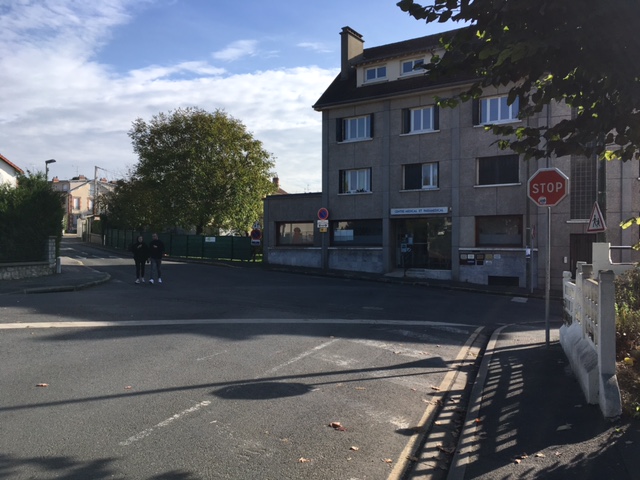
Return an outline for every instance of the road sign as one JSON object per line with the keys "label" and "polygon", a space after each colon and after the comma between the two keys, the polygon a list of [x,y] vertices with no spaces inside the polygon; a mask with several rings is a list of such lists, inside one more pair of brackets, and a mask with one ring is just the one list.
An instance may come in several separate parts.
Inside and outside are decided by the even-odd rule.
{"label": "road sign", "polygon": [[587,229],[587,233],[594,233],[603,232],[606,230],[606,226],[603,215],[599,206],[597,202],[595,202],[592,211]]}
{"label": "road sign", "polygon": [[319,220],[326,220],[329,218],[329,214],[328,209],[323,207],[319,209],[317,214]]}
{"label": "road sign", "polygon": [[251,231],[250,235],[253,241],[254,240],[260,240],[262,237],[262,233],[260,229],[255,229],[255,228]]}
{"label": "road sign", "polygon": [[317,220],[317,227],[320,229],[325,228],[325,229],[329,227],[329,221],[327,220]]}
{"label": "road sign", "polygon": [[560,201],[566,197],[569,192],[569,178],[557,168],[541,168],[532,175],[528,182],[528,186],[527,190],[529,198],[539,206],[545,206],[549,207],[557,205]]}

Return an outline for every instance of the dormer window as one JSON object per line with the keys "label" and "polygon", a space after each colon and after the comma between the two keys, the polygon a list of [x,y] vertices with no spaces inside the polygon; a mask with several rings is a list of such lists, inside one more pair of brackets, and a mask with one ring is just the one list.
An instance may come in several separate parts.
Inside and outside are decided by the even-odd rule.
{"label": "dormer window", "polygon": [[419,66],[424,64],[424,59],[412,59],[414,60],[403,61],[401,65],[401,75],[410,75],[423,72],[425,71],[421,68],[416,68]]}
{"label": "dormer window", "polygon": [[387,66],[379,66],[377,67],[369,68],[365,70],[365,81],[370,82],[384,80],[387,78]]}

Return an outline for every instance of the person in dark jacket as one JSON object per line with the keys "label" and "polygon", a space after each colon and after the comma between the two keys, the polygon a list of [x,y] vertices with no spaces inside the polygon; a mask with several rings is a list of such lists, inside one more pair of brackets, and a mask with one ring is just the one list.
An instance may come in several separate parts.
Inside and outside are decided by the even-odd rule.
{"label": "person in dark jacket", "polygon": [[149,249],[147,245],[143,240],[143,236],[138,236],[137,241],[132,245],[131,249],[134,258],[136,270],[136,284],[144,283],[145,279],[145,264],[149,258]]}
{"label": "person in dark jacket", "polygon": [[161,264],[165,249],[164,244],[158,237],[157,233],[152,233],[152,240],[149,245],[150,253],[150,284],[154,284],[154,271],[155,273],[156,279],[159,284],[163,283],[162,282],[161,273]]}

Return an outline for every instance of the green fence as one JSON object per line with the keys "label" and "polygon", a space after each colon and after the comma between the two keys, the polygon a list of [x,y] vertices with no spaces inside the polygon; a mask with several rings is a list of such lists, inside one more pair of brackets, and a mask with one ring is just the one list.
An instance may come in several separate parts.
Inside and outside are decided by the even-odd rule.
{"label": "green fence", "polygon": [[[247,261],[252,259],[256,247],[252,247],[250,237],[229,236],[207,237],[199,235],[190,235],[163,233],[159,233],[158,237],[165,244],[165,253],[172,257],[218,260],[240,260]],[[144,241],[148,243],[151,241],[151,233],[131,230],[118,230],[108,229],[105,236],[105,245],[118,249],[128,251],[139,235],[143,236]]]}

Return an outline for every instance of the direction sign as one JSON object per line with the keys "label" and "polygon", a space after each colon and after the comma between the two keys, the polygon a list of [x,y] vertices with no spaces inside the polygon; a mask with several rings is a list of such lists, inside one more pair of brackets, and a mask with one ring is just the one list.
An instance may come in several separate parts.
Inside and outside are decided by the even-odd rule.
{"label": "direction sign", "polygon": [[527,190],[529,198],[539,206],[545,206],[550,207],[556,205],[566,197],[569,191],[569,178],[557,168],[541,168],[532,175],[528,182]]}

